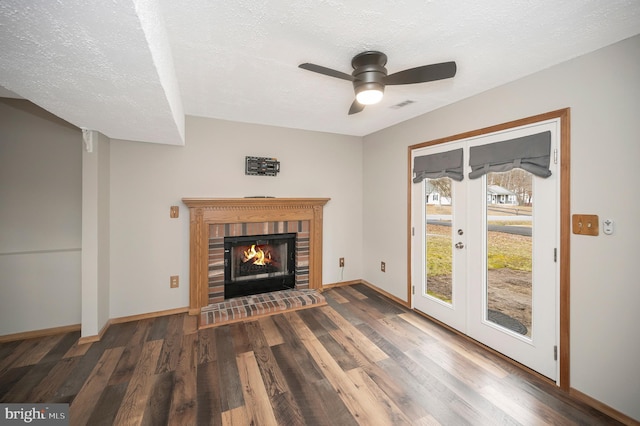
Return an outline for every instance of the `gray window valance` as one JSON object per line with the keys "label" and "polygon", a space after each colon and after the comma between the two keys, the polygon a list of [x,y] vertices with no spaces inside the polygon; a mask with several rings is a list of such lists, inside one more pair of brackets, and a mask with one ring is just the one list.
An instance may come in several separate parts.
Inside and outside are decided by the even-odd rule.
{"label": "gray window valance", "polygon": [[414,166],[413,170],[414,176],[413,183],[418,183],[428,178],[433,179],[444,177],[448,177],[459,182],[463,180],[463,149],[458,149],[441,153],[427,155],[414,158]]}
{"label": "gray window valance", "polygon": [[549,169],[551,140],[551,131],[539,133],[513,139],[470,148],[469,163],[472,170],[469,174],[470,179],[478,178],[489,172],[505,172],[517,168],[523,169],[537,176],[545,178],[552,175]]}

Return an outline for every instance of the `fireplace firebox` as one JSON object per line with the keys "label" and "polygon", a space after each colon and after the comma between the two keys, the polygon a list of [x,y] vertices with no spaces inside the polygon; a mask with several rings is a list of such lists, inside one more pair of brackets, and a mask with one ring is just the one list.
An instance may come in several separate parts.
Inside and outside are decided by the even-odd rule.
{"label": "fireplace firebox", "polygon": [[295,254],[296,234],[292,233],[278,234],[228,237],[224,237],[224,299],[294,288],[295,286]]}

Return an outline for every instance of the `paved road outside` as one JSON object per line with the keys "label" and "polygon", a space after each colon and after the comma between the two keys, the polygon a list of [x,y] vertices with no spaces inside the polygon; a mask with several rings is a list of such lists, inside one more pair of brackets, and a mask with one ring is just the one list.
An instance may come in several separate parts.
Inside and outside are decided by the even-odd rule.
{"label": "paved road outside", "polygon": [[[532,228],[527,226],[507,225],[491,225],[487,226],[489,231],[501,232],[506,233],[524,236],[532,236]],[[508,221],[509,220],[516,220],[520,221],[525,220],[529,220],[532,218],[529,216],[503,216],[498,217],[494,216],[490,216],[492,220]],[[427,224],[437,225],[444,226],[452,226],[450,221],[439,219],[441,220],[427,220]]]}

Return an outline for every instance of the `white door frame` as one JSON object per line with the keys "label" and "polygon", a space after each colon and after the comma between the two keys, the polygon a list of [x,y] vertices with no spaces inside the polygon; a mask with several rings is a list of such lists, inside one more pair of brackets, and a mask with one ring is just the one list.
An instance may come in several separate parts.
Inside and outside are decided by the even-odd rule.
{"label": "white door frame", "polygon": [[558,355],[558,373],[556,383],[562,390],[569,391],[570,387],[570,348],[569,344],[570,338],[569,310],[570,306],[570,195],[570,109],[566,108],[522,119],[410,146],[408,150],[408,198],[407,215],[408,219],[407,228],[408,241],[407,245],[408,255],[408,276],[407,295],[408,305],[412,307],[414,302],[412,296],[414,289],[412,254],[414,249],[413,227],[414,212],[412,206],[412,166],[412,158],[414,150],[453,141],[476,137],[549,120],[558,119],[560,128],[559,132],[558,151],[551,154],[558,156],[558,172],[560,180],[560,243],[558,249],[559,270],[558,313],[559,324]]}

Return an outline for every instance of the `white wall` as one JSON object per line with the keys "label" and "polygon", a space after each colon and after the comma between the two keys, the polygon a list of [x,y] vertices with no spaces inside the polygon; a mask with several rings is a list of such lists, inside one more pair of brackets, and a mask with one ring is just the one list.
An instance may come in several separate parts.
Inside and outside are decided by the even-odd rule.
{"label": "white wall", "polygon": [[[638,271],[636,264],[637,243],[640,236],[640,202],[635,193],[640,179],[640,170],[637,166],[640,150],[640,35],[614,45],[365,137],[364,146],[364,247],[375,245],[383,249],[378,258],[364,257],[363,278],[406,301],[407,263],[407,150],[410,145],[567,107],[571,107],[571,213],[595,214],[615,221],[616,231],[611,237],[601,233],[599,237],[571,236],[571,386],[627,415],[640,420],[640,369],[637,365],[640,354],[640,343],[637,326],[640,322]],[[387,274],[379,272],[379,260],[387,261]],[[594,194],[607,194],[607,201]]]}
{"label": "white wall", "polygon": [[[281,197],[331,197],[324,209],[323,284],[362,278],[362,138],[192,117],[186,117],[186,145],[182,147],[168,146],[116,140],[111,140],[111,287],[110,314],[113,318],[188,306],[189,234],[189,210],[180,202],[183,197],[240,197],[262,195]],[[281,163],[281,171],[276,177],[248,176],[244,174],[245,156],[276,157]],[[180,205],[180,216],[177,220],[168,218],[171,205]],[[180,275],[180,288],[169,289],[170,275]],[[338,257],[345,257],[345,268],[342,277],[338,265]]]}
{"label": "white wall", "polygon": [[109,286],[110,257],[110,140],[104,135],[96,131],[89,131],[85,136],[88,140],[87,148],[83,149],[82,160],[82,252],[81,260],[82,286],[82,322],[81,333],[82,337],[95,336],[99,334],[109,319],[110,284]]}
{"label": "white wall", "polygon": [[82,140],[78,129],[25,100],[0,99],[0,335],[76,324],[80,324],[81,168]]}

